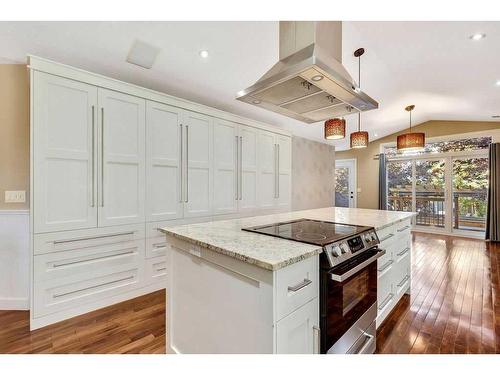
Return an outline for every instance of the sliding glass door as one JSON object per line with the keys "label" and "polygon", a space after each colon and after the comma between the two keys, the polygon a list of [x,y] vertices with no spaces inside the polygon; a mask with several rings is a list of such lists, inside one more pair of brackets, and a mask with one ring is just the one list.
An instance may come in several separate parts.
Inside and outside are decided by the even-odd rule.
{"label": "sliding glass door", "polygon": [[416,225],[439,228],[444,228],[446,223],[446,211],[445,180],[445,160],[415,160],[415,210],[418,214],[416,221]]}

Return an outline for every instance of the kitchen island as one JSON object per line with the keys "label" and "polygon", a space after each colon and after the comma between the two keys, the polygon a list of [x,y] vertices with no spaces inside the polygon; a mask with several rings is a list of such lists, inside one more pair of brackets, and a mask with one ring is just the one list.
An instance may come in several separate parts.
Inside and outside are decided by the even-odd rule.
{"label": "kitchen island", "polygon": [[[167,236],[167,351],[175,353],[319,353],[319,256],[323,247],[243,231],[244,228],[305,218],[339,223],[375,227],[380,241],[380,247],[386,250],[385,255],[378,259],[377,326],[381,323],[403,294],[409,291],[410,281],[410,233],[412,213],[348,208],[326,208],[230,220],[208,222],[161,229]],[[307,285],[300,285],[307,280]]]}

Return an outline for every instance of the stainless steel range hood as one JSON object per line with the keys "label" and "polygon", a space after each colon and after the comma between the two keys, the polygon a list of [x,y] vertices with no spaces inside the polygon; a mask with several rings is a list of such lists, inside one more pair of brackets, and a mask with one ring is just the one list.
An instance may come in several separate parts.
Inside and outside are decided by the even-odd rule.
{"label": "stainless steel range hood", "polygon": [[279,61],[263,76],[254,85],[237,93],[238,100],[308,123],[312,123],[349,114],[378,108],[378,103],[359,89],[358,85],[352,78],[341,63],[342,51],[342,23],[327,21],[316,22],[310,21],[287,21],[279,23]]}

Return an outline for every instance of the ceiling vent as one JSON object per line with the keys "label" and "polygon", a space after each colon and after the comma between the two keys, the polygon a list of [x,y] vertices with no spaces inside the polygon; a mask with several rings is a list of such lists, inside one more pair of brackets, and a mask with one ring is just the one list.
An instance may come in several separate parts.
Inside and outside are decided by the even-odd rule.
{"label": "ceiling vent", "polygon": [[147,69],[151,69],[160,51],[160,49],[140,40],[135,40],[131,48],[127,57],[126,61],[130,63]]}

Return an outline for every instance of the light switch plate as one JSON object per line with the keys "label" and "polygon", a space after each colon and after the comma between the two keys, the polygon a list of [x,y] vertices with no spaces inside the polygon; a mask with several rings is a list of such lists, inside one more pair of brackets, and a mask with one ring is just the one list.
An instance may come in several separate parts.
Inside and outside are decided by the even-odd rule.
{"label": "light switch plate", "polygon": [[26,192],[24,191],[5,191],[5,203],[22,203],[26,202]]}

